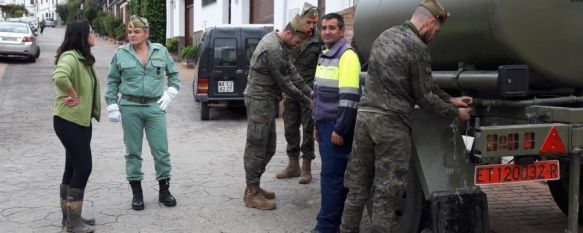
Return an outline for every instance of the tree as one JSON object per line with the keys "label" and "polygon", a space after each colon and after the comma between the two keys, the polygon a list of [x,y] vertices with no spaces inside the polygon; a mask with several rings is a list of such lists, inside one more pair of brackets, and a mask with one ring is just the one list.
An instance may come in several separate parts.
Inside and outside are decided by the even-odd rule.
{"label": "tree", "polygon": [[10,4],[6,4],[8,5],[4,5],[0,6],[0,8],[6,15],[6,17],[11,18],[16,18],[21,17],[24,15],[28,15],[28,10],[23,6],[25,5]]}
{"label": "tree", "polygon": [[[149,25],[150,41],[158,43],[165,44],[166,38],[165,34],[166,32],[166,11],[163,9],[166,9],[166,0],[131,0],[130,5],[130,11],[132,15],[136,15],[144,17],[148,20]],[[152,9],[162,9],[160,10],[150,10]]]}

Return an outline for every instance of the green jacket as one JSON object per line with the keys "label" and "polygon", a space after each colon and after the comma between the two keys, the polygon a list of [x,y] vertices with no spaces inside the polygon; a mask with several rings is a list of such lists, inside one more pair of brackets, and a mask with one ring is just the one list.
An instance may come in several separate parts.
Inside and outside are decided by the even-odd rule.
{"label": "green jacket", "polygon": [[312,35],[308,38],[304,40],[301,44],[296,47],[291,49],[290,53],[292,61],[297,70],[302,76],[304,80],[309,87],[313,88],[313,84],[315,76],[319,56],[322,49],[321,36],[319,30],[314,30]]}
{"label": "green jacket", "polygon": [[407,118],[417,105],[424,110],[445,117],[455,118],[459,110],[448,101],[452,97],[432,82],[431,58],[428,47],[422,40],[417,29],[409,20],[401,25],[392,27],[380,34],[374,42],[370,53],[368,75],[362,97],[359,103],[359,111],[367,111],[401,115]]}
{"label": "green jacket", "polygon": [[[85,64],[85,58],[76,51],[70,50],[61,54],[52,77],[56,87],[56,102],[54,111],[54,115],[58,116],[66,120],[86,127],[90,126],[92,117],[99,121],[101,112],[100,89],[94,67]],[[64,105],[64,98],[70,96],[65,92],[69,87],[73,87],[79,97],[80,102],[78,105],[70,107]]]}
{"label": "green jacket", "polygon": [[251,59],[247,85],[244,94],[247,97],[258,99],[271,99],[280,101],[282,92],[296,101],[307,104],[311,101],[310,94],[312,89],[304,83],[303,79],[292,63],[289,57],[289,50],[280,39],[276,31],[265,35],[258,44]]}
{"label": "green jacket", "polygon": [[[180,90],[180,82],[178,70],[175,63],[165,47],[157,43],[151,43],[148,41],[148,57],[145,67],[141,62],[134,48],[129,43],[118,48],[115,52],[112,59],[107,82],[107,90],[105,96],[105,100],[108,105],[118,103],[118,94],[152,98],[161,97],[164,92],[164,76],[168,75],[168,87],[173,87]],[[125,99],[121,99],[119,105],[142,105],[139,103],[131,102]],[[157,104],[155,101],[148,104]]]}

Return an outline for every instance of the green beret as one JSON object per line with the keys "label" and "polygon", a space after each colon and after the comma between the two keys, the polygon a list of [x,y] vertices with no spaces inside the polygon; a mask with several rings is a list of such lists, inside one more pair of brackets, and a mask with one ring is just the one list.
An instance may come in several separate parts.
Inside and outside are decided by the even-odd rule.
{"label": "green beret", "polygon": [[303,8],[301,16],[303,17],[310,18],[317,18],[318,16],[317,7],[309,3],[305,2]]}
{"label": "green beret", "polygon": [[440,23],[446,22],[445,21],[449,15],[449,14],[442,5],[436,2],[436,0],[423,0],[420,4],[420,6],[422,6],[428,10]]}
{"label": "green beret", "polygon": [[149,26],[148,22],[146,18],[140,17],[136,15],[132,15],[129,20],[128,27],[129,28],[148,28]]}

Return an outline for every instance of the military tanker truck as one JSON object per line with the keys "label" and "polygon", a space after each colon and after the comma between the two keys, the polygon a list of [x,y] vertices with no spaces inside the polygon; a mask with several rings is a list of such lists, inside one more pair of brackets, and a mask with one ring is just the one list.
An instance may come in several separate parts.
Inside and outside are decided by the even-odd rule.
{"label": "military tanker truck", "polygon": [[[395,233],[418,232],[427,225],[435,232],[488,232],[487,200],[479,185],[486,184],[546,180],[555,201],[563,212],[569,216],[567,232],[576,232],[583,219],[580,213],[580,157],[583,147],[583,49],[583,0],[439,0],[451,14],[434,41],[429,44],[432,57],[433,81],[454,96],[469,95],[475,98],[471,122],[461,124],[453,119],[444,119],[424,112],[417,108],[412,115],[413,155],[407,195],[403,197],[403,204],[395,212],[399,218]],[[365,64],[373,42],[382,31],[409,19],[419,0],[359,0],[355,11],[353,44]],[[502,156],[511,156],[513,163],[502,163]],[[467,147],[464,138],[474,138],[474,143]]]}

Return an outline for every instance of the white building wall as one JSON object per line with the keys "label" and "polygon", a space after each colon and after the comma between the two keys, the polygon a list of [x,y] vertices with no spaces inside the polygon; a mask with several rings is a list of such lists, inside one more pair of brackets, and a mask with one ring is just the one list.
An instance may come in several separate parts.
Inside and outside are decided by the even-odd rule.
{"label": "white building wall", "polygon": [[249,24],[250,20],[250,0],[232,0],[231,3],[231,24]]}
{"label": "white building wall", "polygon": [[203,7],[200,0],[194,0],[194,20],[193,24],[194,32],[200,31],[205,28],[215,26],[221,24],[227,24],[229,18],[228,14],[229,10],[228,0],[219,0]]}
{"label": "white building wall", "polygon": [[185,4],[185,0],[174,0],[175,2],[175,6],[174,4],[175,9],[173,15],[173,22],[175,22],[173,26],[173,37],[180,36],[182,37],[185,36],[185,9],[186,5]]}
{"label": "white building wall", "polygon": [[326,0],[326,14],[329,13],[341,11],[354,5],[355,4],[355,0]]}
{"label": "white building wall", "polygon": [[274,1],[274,28],[279,30],[283,29],[296,14],[300,14],[303,7],[305,1],[313,5],[318,6],[318,0],[284,0],[282,1]]}
{"label": "white building wall", "polygon": [[177,24],[179,23],[175,21],[174,20],[174,11],[175,7],[174,5],[176,0],[166,0],[166,38],[171,38],[175,36],[174,33],[174,25]]}

